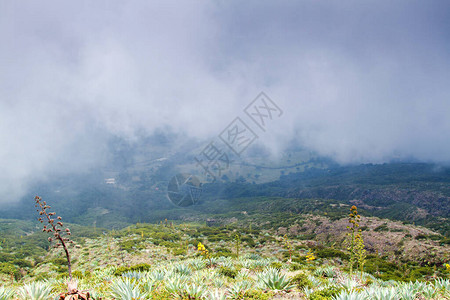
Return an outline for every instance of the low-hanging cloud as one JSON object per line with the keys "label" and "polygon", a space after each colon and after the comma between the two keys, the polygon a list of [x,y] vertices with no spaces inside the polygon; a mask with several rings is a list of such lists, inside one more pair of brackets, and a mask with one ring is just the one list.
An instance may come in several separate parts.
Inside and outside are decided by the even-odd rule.
{"label": "low-hanging cloud", "polygon": [[312,1],[292,2],[246,1],[186,2],[170,1],[152,2],[86,1],[25,3],[12,1],[0,3],[0,143],[0,200],[18,198],[34,178],[60,172],[72,172],[92,167],[105,156],[107,136],[111,134],[133,139],[141,129],[149,133],[158,128],[167,128],[196,138],[208,138],[217,134],[263,89],[285,112],[261,141],[274,151],[282,151],[284,145],[295,140],[300,145],[344,163],[379,162],[410,159],[435,162],[450,162],[450,99],[450,76],[449,5],[443,2],[385,1],[350,1],[338,3]]}

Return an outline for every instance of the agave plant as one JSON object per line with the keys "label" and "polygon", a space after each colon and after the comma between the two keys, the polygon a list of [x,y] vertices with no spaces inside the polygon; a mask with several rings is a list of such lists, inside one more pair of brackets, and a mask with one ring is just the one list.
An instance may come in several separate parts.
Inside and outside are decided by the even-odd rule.
{"label": "agave plant", "polygon": [[190,278],[191,282],[192,282],[198,285],[203,284],[204,280],[204,278],[202,274],[200,273],[196,273]]}
{"label": "agave plant", "polygon": [[190,275],[191,273],[191,269],[187,266],[183,264],[178,264],[173,267],[174,272],[175,272],[181,275]]}
{"label": "agave plant", "polygon": [[309,299],[309,297],[314,291],[313,289],[306,287],[304,287],[303,290],[302,290],[306,297]]}
{"label": "agave plant", "polygon": [[429,299],[434,298],[434,297],[437,293],[437,291],[433,285],[428,285],[424,287],[420,293],[427,299]]}
{"label": "agave plant", "polygon": [[360,283],[355,280],[350,278],[340,283],[340,286],[344,288],[347,291],[351,291],[358,287]]}
{"label": "agave plant", "polygon": [[213,257],[209,257],[208,261],[206,263],[208,267],[212,267],[217,265],[219,261],[218,260],[217,258]]}
{"label": "agave plant", "polygon": [[318,287],[323,285],[324,284],[322,280],[316,277],[311,275],[307,275],[308,280],[311,282],[312,286]]}
{"label": "agave plant", "polygon": [[252,260],[260,260],[261,258],[261,256],[255,253],[249,253],[245,255],[244,258],[246,258]]}
{"label": "agave plant", "polygon": [[241,282],[236,282],[234,285],[227,289],[228,298],[233,300],[236,299],[242,299],[247,291],[252,287],[251,283],[247,281],[239,281]]}
{"label": "agave plant", "polygon": [[400,299],[405,300],[412,300],[416,298],[417,293],[414,288],[407,284],[404,285],[398,288],[397,292]]}
{"label": "agave plant", "polygon": [[206,264],[204,260],[200,259],[196,259],[194,260],[193,260],[189,263],[190,267],[194,270],[201,270],[205,268],[206,266]]}
{"label": "agave plant", "polygon": [[103,269],[98,269],[93,272],[92,280],[95,282],[99,282],[108,281],[112,280],[114,276],[114,268],[101,268]]}
{"label": "agave plant", "polygon": [[252,269],[254,261],[247,259],[242,259],[242,257],[239,261],[239,264],[244,268],[248,269]]}
{"label": "agave plant", "polygon": [[151,294],[154,290],[158,288],[159,284],[159,281],[154,281],[150,279],[147,277],[145,277],[142,281],[142,289],[147,295],[151,295]]}
{"label": "agave plant", "polygon": [[33,283],[26,284],[20,288],[19,287],[18,294],[19,298],[22,300],[47,300],[51,298],[52,291],[52,287],[46,282],[31,282]]}
{"label": "agave plant", "polygon": [[183,288],[186,281],[186,278],[182,276],[171,276],[165,283],[165,287],[166,291],[175,296],[182,295]]}
{"label": "agave plant", "polygon": [[104,299],[105,297],[105,296],[102,292],[98,291],[98,287],[97,289],[90,289],[90,295],[92,299]]}
{"label": "agave plant", "polygon": [[226,300],[226,294],[222,291],[218,289],[216,289],[214,290],[209,292],[208,297],[208,299],[213,300]]}
{"label": "agave plant", "polygon": [[111,294],[114,298],[124,300],[130,300],[145,299],[147,294],[142,293],[139,288],[138,284],[134,280],[130,278],[125,277],[123,278],[118,278],[113,281],[110,286]]}
{"label": "agave plant", "polygon": [[200,273],[203,277],[205,281],[210,281],[210,282],[214,280],[214,279],[219,277],[220,276],[217,271],[213,269],[214,270],[204,269],[206,270],[199,271],[199,275]]}
{"label": "agave plant", "polygon": [[218,277],[212,279],[212,285],[217,288],[220,288],[224,286],[225,284],[225,280],[222,279],[224,278]]}
{"label": "agave plant", "polygon": [[229,259],[221,261],[220,260],[220,265],[227,268],[234,268],[233,262]]}
{"label": "agave plant", "polygon": [[180,295],[182,299],[204,299],[206,296],[206,290],[205,286],[193,284],[184,284],[183,288],[182,289],[182,294]]}
{"label": "agave plant", "polygon": [[258,280],[261,287],[267,289],[274,291],[286,291],[291,289],[295,287],[292,283],[291,285],[291,280],[285,275],[281,274],[279,270],[272,268],[270,268],[265,271],[259,274],[258,275]]}
{"label": "agave plant", "polygon": [[132,279],[138,280],[144,277],[145,275],[145,274],[139,271],[129,271],[122,274],[122,277],[124,277]]}
{"label": "agave plant", "polygon": [[252,266],[251,269],[262,269],[269,265],[270,264],[267,260],[263,259],[259,259],[261,260],[256,260],[252,262]]}
{"label": "agave plant", "polygon": [[441,278],[440,278],[436,280],[435,279],[434,285],[436,289],[444,291],[446,290],[450,290],[450,280]]}
{"label": "agave plant", "polygon": [[14,293],[14,291],[10,289],[5,288],[2,286],[0,286],[0,300],[7,300],[12,299],[12,297]]}
{"label": "agave plant", "polygon": [[245,280],[249,280],[251,279],[250,274],[251,273],[247,270],[244,269],[239,271],[236,277],[236,280],[240,281]]}
{"label": "agave plant", "polygon": [[347,292],[343,291],[338,295],[332,298],[334,300],[363,300],[370,299],[372,298],[368,298],[366,295],[352,291],[351,292]]}
{"label": "agave plant", "polygon": [[155,282],[164,280],[166,273],[162,270],[156,270],[149,272],[147,275],[148,279]]}
{"label": "agave plant", "polygon": [[333,278],[337,276],[337,273],[334,267],[330,266],[325,266],[327,267],[322,267],[318,268],[314,271],[314,275],[320,277],[324,277]]}
{"label": "agave plant", "polygon": [[387,287],[372,287],[366,290],[365,291],[365,296],[370,299],[377,300],[396,300],[400,299],[399,294],[397,288],[393,287],[385,288]]}

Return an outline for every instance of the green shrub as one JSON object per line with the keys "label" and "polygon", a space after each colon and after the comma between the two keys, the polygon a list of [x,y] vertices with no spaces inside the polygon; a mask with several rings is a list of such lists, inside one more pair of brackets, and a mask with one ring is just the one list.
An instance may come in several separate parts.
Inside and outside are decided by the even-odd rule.
{"label": "green shrub", "polygon": [[281,270],[283,266],[283,264],[279,262],[272,262],[270,265],[270,267],[275,268],[273,269]]}
{"label": "green shrub", "polygon": [[178,249],[173,249],[172,252],[173,255],[178,256],[186,255],[186,249],[184,248],[176,248]]}
{"label": "green shrub", "polygon": [[342,259],[348,260],[349,256],[349,255],[339,250],[335,249],[327,248],[323,248],[325,249],[318,249],[314,251],[315,255],[320,258],[325,258],[338,257]]}
{"label": "green shrub", "polygon": [[248,299],[263,300],[267,300],[272,298],[273,294],[272,292],[266,292],[259,290],[249,290],[245,292],[243,300],[244,299]]}
{"label": "green shrub", "polygon": [[13,262],[13,264],[19,266],[21,268],[29,268],[33,267],[33,265],[30,261],[23,259],[15,259]]}
{"label": "green shrub", "polygon": [[119,243],[120,248],[128,252],[133,252],[137,250],[145,248],[144,247],[143,243],[142,245],[142,240],[127,240]]}
{"label": "green shrub", "polygon": [[414,238],[417,240],[426,240],[428,238],[427,235],[423,234],[419,234]]}
{"label": "green shrub", "polygon": [[213,253],[212,254],[213,257],[222,257],[220,256],[227,257],[233,257],[236,255],[234,254],[233,254],[231,250],[225,247],[217,247]]}
{"label": "green shrub", "polygon": [[301,235],[297,237],[300,240],[314,240],[316,238],[316,234],[303,234],[305,235]]}
{"label": "green shrub", "polygon": [[329,287],[322,290],[313,292],[309,297],[310,300],[325,300],[332,299],[340,293],[342,289],[335,287]]}
{"label": "green shrub", "polygon": [[256,246],[256,244],[252,237],[248,236],[244,236],[240,238],[241,242],[246,242],[249,247],[253,247],[252,248]]}
{"label": "green shrub", "polygon": [[379,226],[374,229],[375,232],[385,231],[389,231],[389,227],[388,229],[387,223],[385,223]]}
{"label": "green shrub", "polygon": [[303,273],[299,273],[292,278],[292,283],[293,283],[300,289],[306,288],[310,288],[313,286],[307,275]]}
{"label": "green shrub", "polygon": [[124,273],[131,271],[147,271],[151,269],[151,267],[149,264],[143,263],[142,264],[138,264],[133,266],[128,267],[122,266],[117,268],[114,273],[115,276],[120,276]]}
{"label": "green shrub", "polygon": [[295,271],[303,269],[303,266],[300,264],[296,263],[292,263],[289,267],[290,272],[291,271]]}
{"label": "green shrub", "polygon": [[426,276],[430,276],[433,275],[434,272],[432,268],[428,267],[418,267],[420,268],[413,269],[411,272],[409,277],[411,281],[417,280],[421,279]]}
{"label": "green shrub", "polygon": [[218,273],[222,275],[227,277],[232,278],[234,279],[237,275],[238,274],[237,270],[224,266],[222,266],[218,269]]}
{"label": "green shrub", "polygon": [[442,237],[440,241],[441,245],[450,245],[450,238],[448,237]]}
{"label": "green shrub", "polygon": [[82,272],[78,270],[74,270],[73,272],[72,270],[72,276],[75,278],[81,279],[83,278],[83,274]]}
{"label": "green shrub", "polygon": [[21,275],[18,268],[12,264],[7,262],[3,263],[0,263],[0,273],[1,273],[14,276],[15,279],[17,280],[21,278]]}

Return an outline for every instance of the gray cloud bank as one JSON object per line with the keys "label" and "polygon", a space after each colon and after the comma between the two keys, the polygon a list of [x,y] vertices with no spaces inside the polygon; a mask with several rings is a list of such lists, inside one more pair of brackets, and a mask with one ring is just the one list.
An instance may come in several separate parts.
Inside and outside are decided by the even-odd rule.
{"label": "gray cloud bank", "polygon": [[42,2],[3,1],[0,5],[0,163],[0,199],[19,197],[32,179],[56,172],[81,171],[96,164],[105,155],[107,135],[112,134],[133,139],[137,131],[151,132],[157,128],[169,128],[193,137],[206,138],[217,135],[262,89],[286,111],[261,140],[274,151],[281,151],[285,144],[294,140],[301,146],[331,157],[342,163],[381,162],[402,159],[449,163],[450,159],[450,4],[445,1],[242,1],[185,2],[173,1],[110,1]]}

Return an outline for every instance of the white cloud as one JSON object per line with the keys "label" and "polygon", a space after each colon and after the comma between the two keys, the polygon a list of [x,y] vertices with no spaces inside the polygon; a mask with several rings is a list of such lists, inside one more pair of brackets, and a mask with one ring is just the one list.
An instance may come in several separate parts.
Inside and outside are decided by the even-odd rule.
{"label": "white cloud", "polygon": [[450,122],[447,115],[450,108],[448,79],[450,67],[446,10],[438,5],[378,2],[366,4],[348,2],[344,7],[310,1],[295,4],[288,2],[273,4],[269,2],[151,2],[88,2],[64,3],[56,1],[23,4],[2,2],[0,9],[0,66],[0,142],[4,145],[0,149],[0,195],[20,196],[30,180],[59,170],[70,171],[86,168],[102,157],[106,135],[110,133],[130,137],[140,128],[149,131],[168,126],[192,136],[206,138],[219,132],[263,89],[284,109],[285,114],[262,140],[275,151],[281,151],[284,144],[293,139],[303,146],[343,162],[382,162],[394,159],[413,159],[441,162],[450,162]]}

